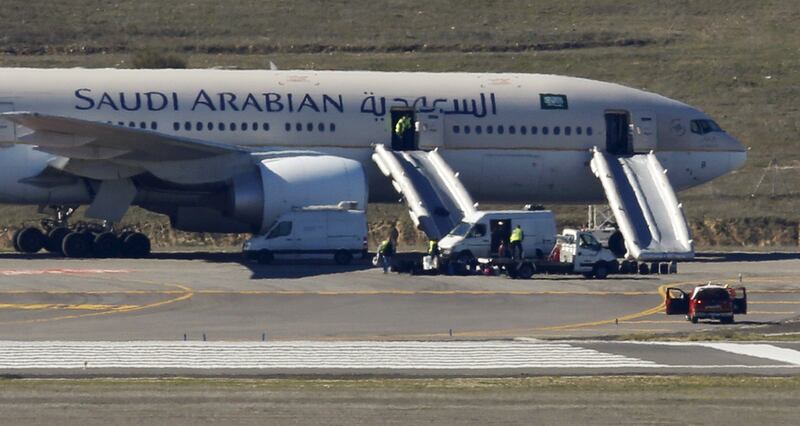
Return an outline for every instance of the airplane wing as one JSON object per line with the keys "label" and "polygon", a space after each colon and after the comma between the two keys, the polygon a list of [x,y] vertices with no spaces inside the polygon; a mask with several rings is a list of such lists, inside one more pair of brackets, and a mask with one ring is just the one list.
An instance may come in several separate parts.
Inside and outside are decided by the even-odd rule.
{"label": "airplane wing", "polygon": [[179,137],[148,130],[64,117],[48,115],[31,112],[11,112],[0,114],[2,118],[31,129],[32,133],[18,136],[19,143],[36,145],[38,150],[60,156],[82,160],[109,160],[122,163],[152,163],[207,159],[227,154],[246,153],[251,152],[240,147],[201,140]]}

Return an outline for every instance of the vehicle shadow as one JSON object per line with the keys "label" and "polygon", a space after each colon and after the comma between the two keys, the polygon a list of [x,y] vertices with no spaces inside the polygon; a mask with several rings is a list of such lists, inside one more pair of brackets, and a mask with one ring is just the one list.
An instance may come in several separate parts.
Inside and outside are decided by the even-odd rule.
{"label": "vehicle shadow", "polygon": [[691,262],[704,263],[737,262],[753,262],[772,261],[791,260],[800,259],[800,252],[699,252]]}

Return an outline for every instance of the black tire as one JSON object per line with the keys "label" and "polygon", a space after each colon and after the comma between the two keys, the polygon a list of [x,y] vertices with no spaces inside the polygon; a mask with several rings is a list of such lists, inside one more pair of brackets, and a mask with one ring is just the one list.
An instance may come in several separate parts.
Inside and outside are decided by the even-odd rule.
{"label": "black tire", "polygon": [[122,253],[124,257],[133,258],[142,258],[148,256],[151,250],[151,246],[149,238],[145,235],[141,233],[135,232],[127,236],[123,242],[122,247]]}
{"label": "black tire", "polygon": [[336,252],[334,256],[334,260],[337,264],[342,265],[347,265],[351,263],[352,259],[352,254],[349,252],[345,250],[340,250]]}
{"label": "black tire", "polygon": [[92,241],[89,235],[81,232],[70,232],[64,239],[62,243],[62,252],[65,257],[74,258],[85,258],[90,254],[92,246]]}
{"label": "black tire", "polygon": [[16,239],[17,244],[20,252],[31,254],[40,251],[43,247],[45,240],[44,234],[38,228],[26,227],[21,230]]}
{"label": "black tire", "polygon": [[63,256],[62,246],[64,238],[71,232],[68,228],[64,227],[57,227],[50,230],[47,235],[47,240],[45,246],[46,250],[52,253],[62,254]]}
{"label": "black tire", "polygon": [[257,254],[256,259],[258,263],[263,264],[269,264],[274,260],[274,256],[273,253],[268,250],[260,250]]}
{"label": "black tire", "polygon": [[103,232],[95,237],[92,248],[93,253],[96,257],[103,258],[110,258],[117,257],[121,254],[123,244],[115,234],[111,232]]}
{"label": "black tire", "polygon": [[598,262],[593,268],[593,274],[594,278],[599,279],[606,279],[609,273],[608,266],[606,262]]}
{"label": "black tire", "polygon": [[473,254],[469,251],[461,251],[456,258],[456,262],[459,263],[466,265],[470,264],[473,260],[474,258]]}
{"label": "black tire", "polygon": [[638,271],[640,275],[647,275],[650,273],[650,269],[647,263],[642,263],[640,265],[639,263]]}
{"label": "black tire", "polygon": [[15,230],[12,236],[12,243],[13,247],[16,252],[21,252],[21,250],[18,243],[18,237],[22,230],[22,228]]}
{"label": "black tire", "polygon": [[726,318],[721,318],[720,321],[723,324],[732,324],[734,323],[734,319],[733,317],[730,317]]}
{"label": "black tire", "polygon": [[698,322],[698,318],[693,316],[691,317],[689,317],[689,319],[693,324],[697,324]]}
{"label": "black tire", "polygon": [[591,272],[584,272],[586,273],[582,273],[582,274],[584,278],[589,279],[593,278],[593,273]]}
{"label": "black tire", "polygon": [[522,263],[517,270],[517,277],[521,279],[531,279],[535,272],[534,266],[528,263]]}

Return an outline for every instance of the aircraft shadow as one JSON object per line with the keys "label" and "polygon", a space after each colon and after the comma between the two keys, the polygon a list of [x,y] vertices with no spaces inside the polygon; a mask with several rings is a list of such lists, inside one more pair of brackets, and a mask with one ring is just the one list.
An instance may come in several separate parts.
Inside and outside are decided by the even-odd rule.
{"label": "aircraft shadow", "polygon": [[800,252],[700,252],[692,262],[705,263],[740,262],[753,262],[772,261],[791,260],[800,259]]}

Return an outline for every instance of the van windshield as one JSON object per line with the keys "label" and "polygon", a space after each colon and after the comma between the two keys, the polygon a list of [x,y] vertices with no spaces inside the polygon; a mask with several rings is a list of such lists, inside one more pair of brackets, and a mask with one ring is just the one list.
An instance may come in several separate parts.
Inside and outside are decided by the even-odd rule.
{"label": "van windshield", "polygon": [[292,222],[284,221],[277,224],[270,232],[267,237],[267,239],[271,239],[284,236],[287,236],[291,234],[292,226]]}
{"label": "van windshield", "polygon": [[451,230],[449,234],[455,236],[464,237],[469,231],[473,224],[465,222],[461,222],[452,230]]}

